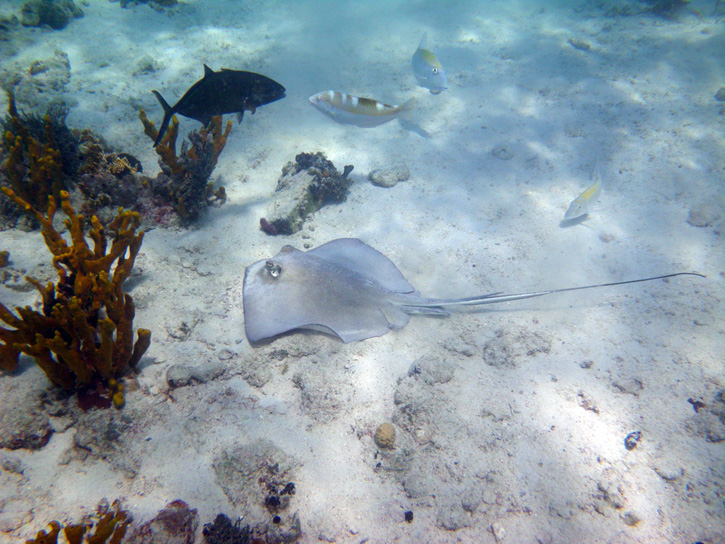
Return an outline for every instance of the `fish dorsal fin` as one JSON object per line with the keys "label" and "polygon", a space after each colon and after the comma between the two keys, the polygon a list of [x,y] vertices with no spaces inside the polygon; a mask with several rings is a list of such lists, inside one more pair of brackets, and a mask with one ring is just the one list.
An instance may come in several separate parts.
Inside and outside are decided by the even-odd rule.
{"label": "fish dorsal fin", "polygon": [[205,63],[204,65],[204,77],[206,77],[211,75],[215,72],[213,70],[209,68]]}
{"label": "fish dorsal fin", "polygon": [[390,291],[401,293],[411,293],[416,291],[405,278],[392,261],[376,250],[358,239],[348,238],[334,240],[308,251],[308,254],[317,256],[372,279]]}
{"label": "fish dorsal fin", "polygon": [[425,49],[427,44],[427,32],[424,32],[424,33],[419,44],[418,49]]}

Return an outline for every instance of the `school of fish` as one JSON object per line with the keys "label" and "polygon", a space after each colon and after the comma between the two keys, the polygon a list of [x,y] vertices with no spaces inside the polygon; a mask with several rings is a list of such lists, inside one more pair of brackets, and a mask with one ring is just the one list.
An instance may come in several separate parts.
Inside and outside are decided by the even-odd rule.
{"label": "school of fish", "polygon": [[[284,98],[286,90],[282,85],[264,75],[242,71],[225,69],[215,72],[204,64],[204,77],[192,85],[174,106],[170,106],[157,90],[152,91],[164,110],[164,116],[154,143],[154,148],[161,142],[173,115],[178,114],[202,122],[206,127],[213,116],[235,112],[241,124],[245,110],[254,114],[259,107]],[[411,110],[414,104],[414,97],[399,105],[386,103],[379,100],[334,90],[326,90],[310,96],[309,101],[315,108],[339,124],[368,128],[379,126],[401,117]],[[411,59],[412,71],[418,85],[429,90],[431,94],[436,95],[447,89],[447,77],[443,66],[427,44],[427,33],[424,33]],[[601,193],[602,182],[598,159],[593,176],[595,183],[572,201],[565,212],[562,224],[572,224],[576,219],[585,218]]]}

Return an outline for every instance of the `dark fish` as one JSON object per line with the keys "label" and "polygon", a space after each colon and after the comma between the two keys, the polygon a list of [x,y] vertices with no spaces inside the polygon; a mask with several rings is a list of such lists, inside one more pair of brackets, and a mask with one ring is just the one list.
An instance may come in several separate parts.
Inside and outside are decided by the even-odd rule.
{"label": "dark fish", "polygon": [[212,118],[217,115],[236,113],[240,123],[246,110],[254,114],[257,108],[285,97],[286,88],[266,76],[250,72],[226,69],[215,72],[204,64],[204,77],[191,86],[177,103],[172,108],[156,90],[152,91],[164,109],[164,117],[153,147],[158,145],[166,131],[172,116],[177,113],[200,122],[207,127]]}

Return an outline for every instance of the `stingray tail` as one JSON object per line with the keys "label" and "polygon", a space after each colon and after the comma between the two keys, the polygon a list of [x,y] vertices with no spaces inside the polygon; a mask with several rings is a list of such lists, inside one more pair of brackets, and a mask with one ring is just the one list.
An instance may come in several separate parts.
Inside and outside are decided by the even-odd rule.
{"label": "stingray tail", "polygon": [[690,272],[680,272],[646,278],[592,285],[514,294],[504,294],[499,292],[459,299],[420,299],[410,303],[410,305],[403,303],[404,311],[411,313],[417,313],[440,314],[436,309],[446,312],[445,306],[473,306],[513,301],[544,296],[550,294],[615,286],[670,278],[678,276],[691,276],[706,277],[702,274]]}
{"label": "stingray tail", "polygon": [[156,147],[161,141],[166,131],[174,112],[172,108],[165,100],[157,91],[153,90],[152,92],[156,97],[162,107],[164,111],[164,116],[161,124],[155,141],[152,147]]}
{"label": "stingray tail", "polygon": [[451,315],[446,309],[438,305],[427,303],[431,301],[435,303],[435,299],[420,299],[420,304],[403,304],[401,309],[407,314],[437,315],[443,317]]}

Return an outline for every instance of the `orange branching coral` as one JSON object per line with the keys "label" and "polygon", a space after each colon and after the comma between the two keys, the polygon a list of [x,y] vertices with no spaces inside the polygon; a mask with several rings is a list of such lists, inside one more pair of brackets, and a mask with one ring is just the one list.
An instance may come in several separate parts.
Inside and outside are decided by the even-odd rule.
{"label": "orange branching coral", "polygon": [[[143,239],[143,232],[135,233],[141,221],[138,213],[121,210],[113,221],[105,228],[94,215],[89,233],[94,247],[89,246],[84,235],[84,218],[76,214],[69,202],[68,192],[61,191],[61,207],[68,218],[65,223],[70,236],[70,245],[53,227],[53,219],[57,209],[55,198],[50,197],[46,217],[8,188],[2,188],[5,194],[33,216],[40,224],[45,242],[53,257],[52,262],[59,276],[58,284],[48,283],[45,287],[32,277],[25,277],[42,295],[42,312],[37,312],[30,307],[16,308],[18,317],[0,302],[0,320],[11,328],[0,328],[0,368],[10,372],[16,368],[20,352],[32,356],[54,384],[70,391],[100,381],[110,387],[112,395],[121,391],[108,383],[136,365],[150,344],[150,331],[140,328],[134,344],[132,327],[135,310],[131,296],[122,292],[123,283],[130,273]],[[110,241],[107,232],[114,233]]]}
{"label": "orange branching coral", "polygon": [[35,539],[26,541],[26,544],[57,544],[59,535],[62,529],[63,533],[69,544],[120,544],[132,519],[128,511],[122,510],[120,501],[116,500],[110,508],[108,502],[104,499],[98,507],[95,516],[87,519],[76,525],[67,525],[64,529],[58,521],[49,522],[50,531],[39,531]]}
{"label": "orange branching coral", "polygon": [[[176,152],[176,142],[178,135],[179,123],[175,115],[173,116],[170,124],[160,143],[155,148],[157,153],[160,157],[163,164],[167,166],[173,175],[183,175],[185,172],[184,168],[179,164]],[[144,127],[144,133],[155,142],[158,132],[154,123],[148,119],[143,109],[139,109],[139,117]]]}
{"label": "orange branching coral", "polygon": [[[227,139],[232,129],[233,125],[231,120],[228,120],[223,134],[222,131],[222,116],[214,116],[210,123],[210,130],[205,127],[200,132],[202,139],[206,141],[208,132],[211,132],[213,145],[212,160],[213,165],[216,166],[218,158],[226,144]],[[194,149],[192,147],[187,153],[191,159],[191,154]]]}

